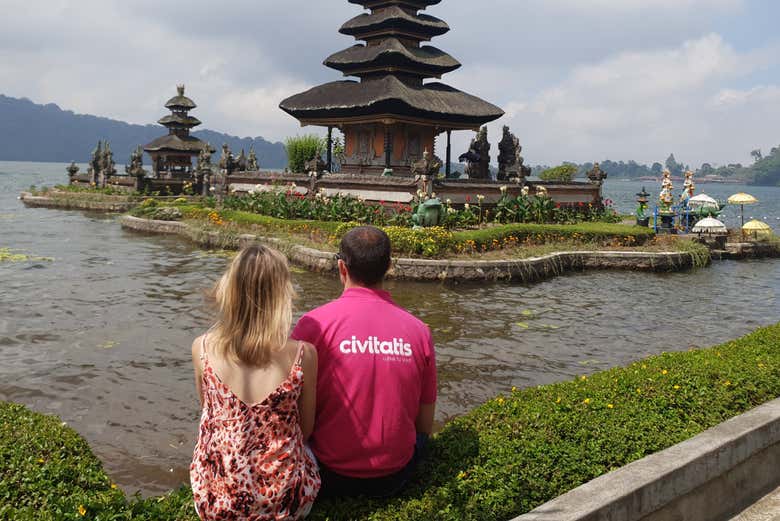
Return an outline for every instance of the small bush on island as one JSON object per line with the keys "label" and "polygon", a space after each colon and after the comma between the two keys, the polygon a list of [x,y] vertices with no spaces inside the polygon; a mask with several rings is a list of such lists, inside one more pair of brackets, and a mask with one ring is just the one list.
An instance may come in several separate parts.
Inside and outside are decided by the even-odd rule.
{"label": "small bush on island", "polygon": [[[780,396],[780,323],[735,341],[707,349],[662,354],[622,367],[564,382],[523,390],[513,389],[447,424],[433,439],[429,458],[418,470],[402,496],[386,500],[344,499],[319,502],[309,518],[315,521],[363,520],[369,521],[488,520],[511,519],[605,473],[686,440],[726,420]],[[0,518],[27,520],[77,519],[167,521],[197,521],[188,487],[159,498],[127,501],[113,486],[84,440],[57,419],[33,413],[20,405],[0,404]]]}
{"label": "small bush on island", "polygon": [[544,181],[563,182],[571,182],[577,173],[579,168],[575,165],[566,164],[546,170],[540,173],[539,177]]}
{"label": "small bush on island", "polygon": [[298,173],[304,173],[306,163],[324,152],[326,147],[326,142],[324,138],[313,134],[286,138],[285,147],[288,158],[288,167],[291,172]]}

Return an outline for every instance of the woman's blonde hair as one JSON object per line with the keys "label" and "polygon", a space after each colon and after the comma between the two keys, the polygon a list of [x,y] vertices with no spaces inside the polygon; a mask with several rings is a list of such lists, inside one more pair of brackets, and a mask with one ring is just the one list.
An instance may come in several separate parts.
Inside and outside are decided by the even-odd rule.
{"label": "woman's blonde hair", "polygon": [[259,245],[255,245],[242,250],[215,286],[213,294],[219,314],[213,333],[215,351],[225,357],[240,361],[251,366],[265,366],[270,360],[272,351],[279,349],[286,344],[292,321],[292,301],[294,294],[289,267],[285,256],[276,250]]}

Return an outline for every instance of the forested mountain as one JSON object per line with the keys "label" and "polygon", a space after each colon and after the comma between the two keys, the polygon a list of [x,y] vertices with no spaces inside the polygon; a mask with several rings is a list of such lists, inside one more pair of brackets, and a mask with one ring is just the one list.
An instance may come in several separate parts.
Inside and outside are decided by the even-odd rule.
{"label": "forested mountain", "polygon": [[[25,99],[18,99],[0,95],[0,160],[11,161],[70,162],[86,162],[99,140],[109,140],[117,163],[125,163],[134,149],[139,145],[144,145],[165,134],[168,130],[158,125],[135,125],[96,116],[76,114],[71,111],[63,110],[54,104],[40,105]],[[271,143],[262,138],[240,138],[208,130],[203,130],[192,133],[218,149],[226,142],[237,155],[243,147],[247,152],[253,144],[262,168],[283,168],[287,162],[286,153],[282,143]]]}

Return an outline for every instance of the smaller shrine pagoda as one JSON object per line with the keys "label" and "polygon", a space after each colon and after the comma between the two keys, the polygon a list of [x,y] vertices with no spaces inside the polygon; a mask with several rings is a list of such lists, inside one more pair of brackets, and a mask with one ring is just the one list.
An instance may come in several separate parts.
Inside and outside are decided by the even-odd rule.
{"label": "smaller shrine pagoda", "polygon": [[171,178],[180,179],[193,177],[193,158],[197,158],[204,149],[213,154],[214,151],[208,144],[197,138],[190,135],[191,129],[200,125],[200,121],[188,113],[198,106],[189,98],[185,96],[185,85],[177,85],[178,95],[170,99],[165,105],[172,113],[157,122],[169,129],[168,135],[161,137],[146,145],[144,149],[152,158],[153,173],[155,178]]}

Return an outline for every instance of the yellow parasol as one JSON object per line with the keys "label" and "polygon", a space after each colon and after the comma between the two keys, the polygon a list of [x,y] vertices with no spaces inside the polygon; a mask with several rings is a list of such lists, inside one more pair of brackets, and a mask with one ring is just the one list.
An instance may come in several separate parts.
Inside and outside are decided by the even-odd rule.
{"label": "yellow parasol", "polygon": [[756,203],[760,202],[753,196],[749,194],[745,193],[739,193],[732,196],[728,199],[728,204],[738,205],[742,206],[741,207],[742,223],[743,227],[745,225],[744,216],[744,205],[758,204]]}
{"label": "yellow parasol", "polygon": [[763,222],[756,220],[752,220],[743,226],[742,231],[754,235],[754,238],[758,238],[758,236],[769,236],[772,234],[772,230],[770,226]]}

